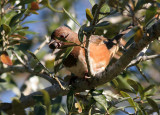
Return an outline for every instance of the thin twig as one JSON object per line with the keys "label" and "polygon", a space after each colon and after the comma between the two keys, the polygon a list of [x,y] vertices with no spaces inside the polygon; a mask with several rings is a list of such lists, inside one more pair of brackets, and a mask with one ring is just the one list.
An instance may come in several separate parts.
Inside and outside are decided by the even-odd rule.
{"label": "thin twig", "polygon": [[148,56],[144,55],[145,56],[139,56],[135,59],[131,61],[129,65],[128,64],[127,68],[133,66],[134,66],[141,62],[141,61],[145,61],[157,58],[160,58],[160,54],[155,54],[157,55],[152,55]]}
{"label": "thin twig", "polygon": [[137,70],[138,70],[144,79],[149,83],[149,81],[146,76],[142,71],[138,65],[136,65]]}
{"label": "thin twig", "polygon": [[48,43],[49,43],[49,37],[47,36],[44,37],[46,38],[44,42],[42,42],[40,46],[34,51],[35,56],[40,50],[41,49]]}

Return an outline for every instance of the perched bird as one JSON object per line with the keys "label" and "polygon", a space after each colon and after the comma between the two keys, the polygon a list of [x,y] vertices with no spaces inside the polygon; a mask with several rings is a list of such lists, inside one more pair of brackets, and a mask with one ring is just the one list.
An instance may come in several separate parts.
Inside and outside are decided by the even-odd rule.
{"label": "perched bird", "polygon": [[[78,38],[78,34],[74,32],[70,29],[68,27],[62,26],[61,26],[54,31],[51,36],[51,40],[49,44],[49,47],[54,50],[55,49],[61,49],[68,45],[75,44],[80,45],[78,46],[74,46],[72,50],[66,59],[63,60],[63,64],[65,68],[75,75],[75,76],[83,78],[88,72],[87,66],[85,58],[85,51],[84,47],[81,47],[80,44],[81,44]],[[94,75],[105,70],[111,59],[119,49],[119,45],[118,43],[121,36],[116,38],[112,40],[109,40],[101,36],[95,35],[91,35],[90,39],[89,50],[89,56],[91,71],[92,74]],[[85,38],[84,40],[84,46],[85,44]],[[64,42],[67,41],[69,42]]]}

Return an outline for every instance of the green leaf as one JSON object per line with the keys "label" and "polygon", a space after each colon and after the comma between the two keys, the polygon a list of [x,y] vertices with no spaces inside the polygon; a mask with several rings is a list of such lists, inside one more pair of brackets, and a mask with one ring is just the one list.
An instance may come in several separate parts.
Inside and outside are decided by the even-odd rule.
{"label": "green leaf", "polygon": [[71,51],[72,51],[73,47],[68,47],[63,57],[63,60],[67,58]]}
{"label": "green leaf", "polygon": [[136,104],[135,103],[129,94],[125,92],[121,91],[120,92],[123,97],[129,97],[131,98],[127,99],[130,105],[134,107],[132,108],[136,109],[134,110],[137,111]]}
{"label": "green leaf", "polygon": [[93,7],[95,3],[95,0],[89,0],[90,3]]}
{"label": "green leaf", "polygon": [[159,114],[159,108],[157,104],[153,99],[149,98],[147,98],[148,103],[149,103],[153,110]]}
{"label": "green leaf", "polygon": [[104,21],[102,22],[97,24],[95,27],[104,27],[109,25],[110,23],[108,21]]}
{"label": "green leaf", "polygon": [[52,113],[57,113],[59,110],[61,105],[62,97],[63,96],[59,96],[55,98],[52,102]]}
{"label": "green leaf", "polygon": [[145,19],[145,25],[154,17],[157,12],[155,11],[157,11],[157,7],[152,6],[150,7],[146,10]]}
{"label": "green leaf", "polygon": [[95,4],[92,8],[92,15],[94,16],[97,8],[98,6],[98,4]]}
{"label": "green leaf", "polygon": [[136,91],[137,94],[138,92],[138,86],[137,82],[131,79],[127,79],[128,84]]}
{"label": "green leaf", "polygon": [[88,21],[92,22],[93,18],[93,14],[92,16],[90,9],[87,8],[86,11],[86,16],[88,20]]}
{"label": "green leaf", "polygon": [[35,105],[34,108],[34,115],[46,115],[45,112],[44,106],[43,106],[39,104],[37,105]]}
{"label": "green leaf", "polygon": [[78,32],[78,38],[81,43],[83,43],[84,34],[84,30],[83,30],[86,25],[82,25],[84,26],[81,26]]}
{"label": "green leaf", "polygon": [[25,34],[32,34],[33,35],[38,34],[38,33],[31,31],[29,31],[25,30],[25,32],[24,30]]}
{"label": "green leaf", "polygon": [[47,115],[51,115],[51,108],[50,97],[47,91],[45,90],[40,90],[40,91],[43,95],[44,104],[46,107],[47,111]]}
{"label": "green leaf", "polygon": [[103,5],[100,10],[101,13],[109,13],[110,11],[110,6],[109,8],[108,4],[103,4]]}
{"label": "green leaf", "polygon": [[71,112],[74,104],[74,94],[73,90],[69,90],[71,91],[67,94],[67,107],[69,112]]}
{"label": "green leaf", "polygon": [[61,62],[54,66],[54,73],[56,74],[59,70],[63,68],[63,65],[62,60]]}
{"label": "green leaf", "polygon": [[81,26],[77,20],[67,11],[63,8],[64,12],[76,23],[79,27]]}
{"label": "green leaf", "polygon": [[4,30],[6,35],[10,33],[11,29],[8,25],[4,24],[2,24],[3,30]]}
{"label": "green leaf", "polygon": [[41,21],[27,21],[21,24],[21,25],[33,23],[39,22]]}
{"label": "green leaf", "polygon": [[19,20],[23,15],[26,10],[24,11],[23,11],[20,13],[14,16],[11,20],[9,24],[10,27],[15,26],[17,24],[17,20]]}
{"label": "green leaf", "polygon": [[24,108],[21,102],[19,102],[21,101],[15,98],[13,98],[12,103],[12,109],[14,113],[14,114],[19,115],[26,115],[24,109]]}
{"label": "green leaf", "polygon": [[141,96],[142,100],[144,97],[144,93],[143,88],[140,83],[131,79],[129,79],[127,80],[128,84],[136,91],[137,94],[139,92]]}
{"label": "green leaf", "polygon": [[7,13],[2,17],[1,24],[9,24],[10,21],[15,14],[16,16],[16,12],[14,11],[12,11]]}
{"label": "green leaf", "polygon": [[91,94],[95,101],[101,105],[103,107],[104,107],[105,110],[108,111],[107,107],[108,109],[108,105],[106,99],[106,98],[102,93],[102,91],[96,90],[95,90],[91,92]]}
{"label": "green leaf", "polygon": [[[100,10],[101,13],[109,13],[110,11],[110,6],[109,8],[108,4],[103,4],[103,5]],[[99,18],[102,18],[103,16],[103,14],[101,14],[100,13]]]}
{"label": "green leaf", "polygon": [[38,62],[34,68],[34,72],[36,73],[40,73],[44,68],[42,64]]}
{"label": "green leaf", "polygon": [[152,84],[150,85],[143,90],[144,93],[154,88],[156,86]]}

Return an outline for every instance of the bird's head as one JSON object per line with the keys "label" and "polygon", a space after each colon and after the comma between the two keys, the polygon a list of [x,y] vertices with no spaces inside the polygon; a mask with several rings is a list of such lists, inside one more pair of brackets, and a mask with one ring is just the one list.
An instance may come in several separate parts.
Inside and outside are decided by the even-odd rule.
{"label": "bird's head", "polygon": [[53,33],[51,35],[51,39],[49,44],[49,48],[54,50],[54,49],[58,48],[56,49],[61,49],[66,43],[64,42],[69,41],[73,42],[72,41],[71,38],[69,37],[71,33],[72,35],[72,32],[68,27],[62,26],[53,31]]}

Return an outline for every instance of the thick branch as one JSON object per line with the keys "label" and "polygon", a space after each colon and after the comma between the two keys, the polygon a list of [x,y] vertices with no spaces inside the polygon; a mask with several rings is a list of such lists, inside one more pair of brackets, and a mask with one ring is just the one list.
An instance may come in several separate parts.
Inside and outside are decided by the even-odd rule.
{"label": "thick branch", "polygon": [[[94,77],[89,78],[87,81],[83,79],[77,79],[73,85],[71,86],[75,88],[75,92],[81,92],[86,90],[91,89],[97,86],[102,85],[107,82],[111,81],[112,80],[123,71],[138,53],[145,47],[159,36],[160,36],[160,20],[152,26],[148,31],[149,36],[144,36],[143,39],[140,40],[139,43],[135,44],[135,43],[131,45],[131,46],[121,57],[114,65],[108,67],[107,71],[101,72],[103,73],[98,74]],[[54,97],[62,95],[60,96],[66,95],[69,91],[69,89],[64,89],[60,88],[60,86],[56,84],[52,86],[45,89],[49,94],[51,98],[56,98]],[[37,95],[41,93],[39,92],[35,92],[21,99],[21,101],[25,108],[31,106],[35,103],[32,97],[33,95]]]}
{"label": "thick branch", "polygon": [[28,69],[27,67],[19,65],[20,66],[9,66],[6,68],[0,68],[0,74],[8,72],[13,72],[11,71],[16,72],[27,72],[32,74],[35,75],[39,76],[47,80],[48,81],[52,84],[56,83],[56,80],[55,80],[47,75],[48,74],[41,73],[37,73],[32,70],[33,69]]}

